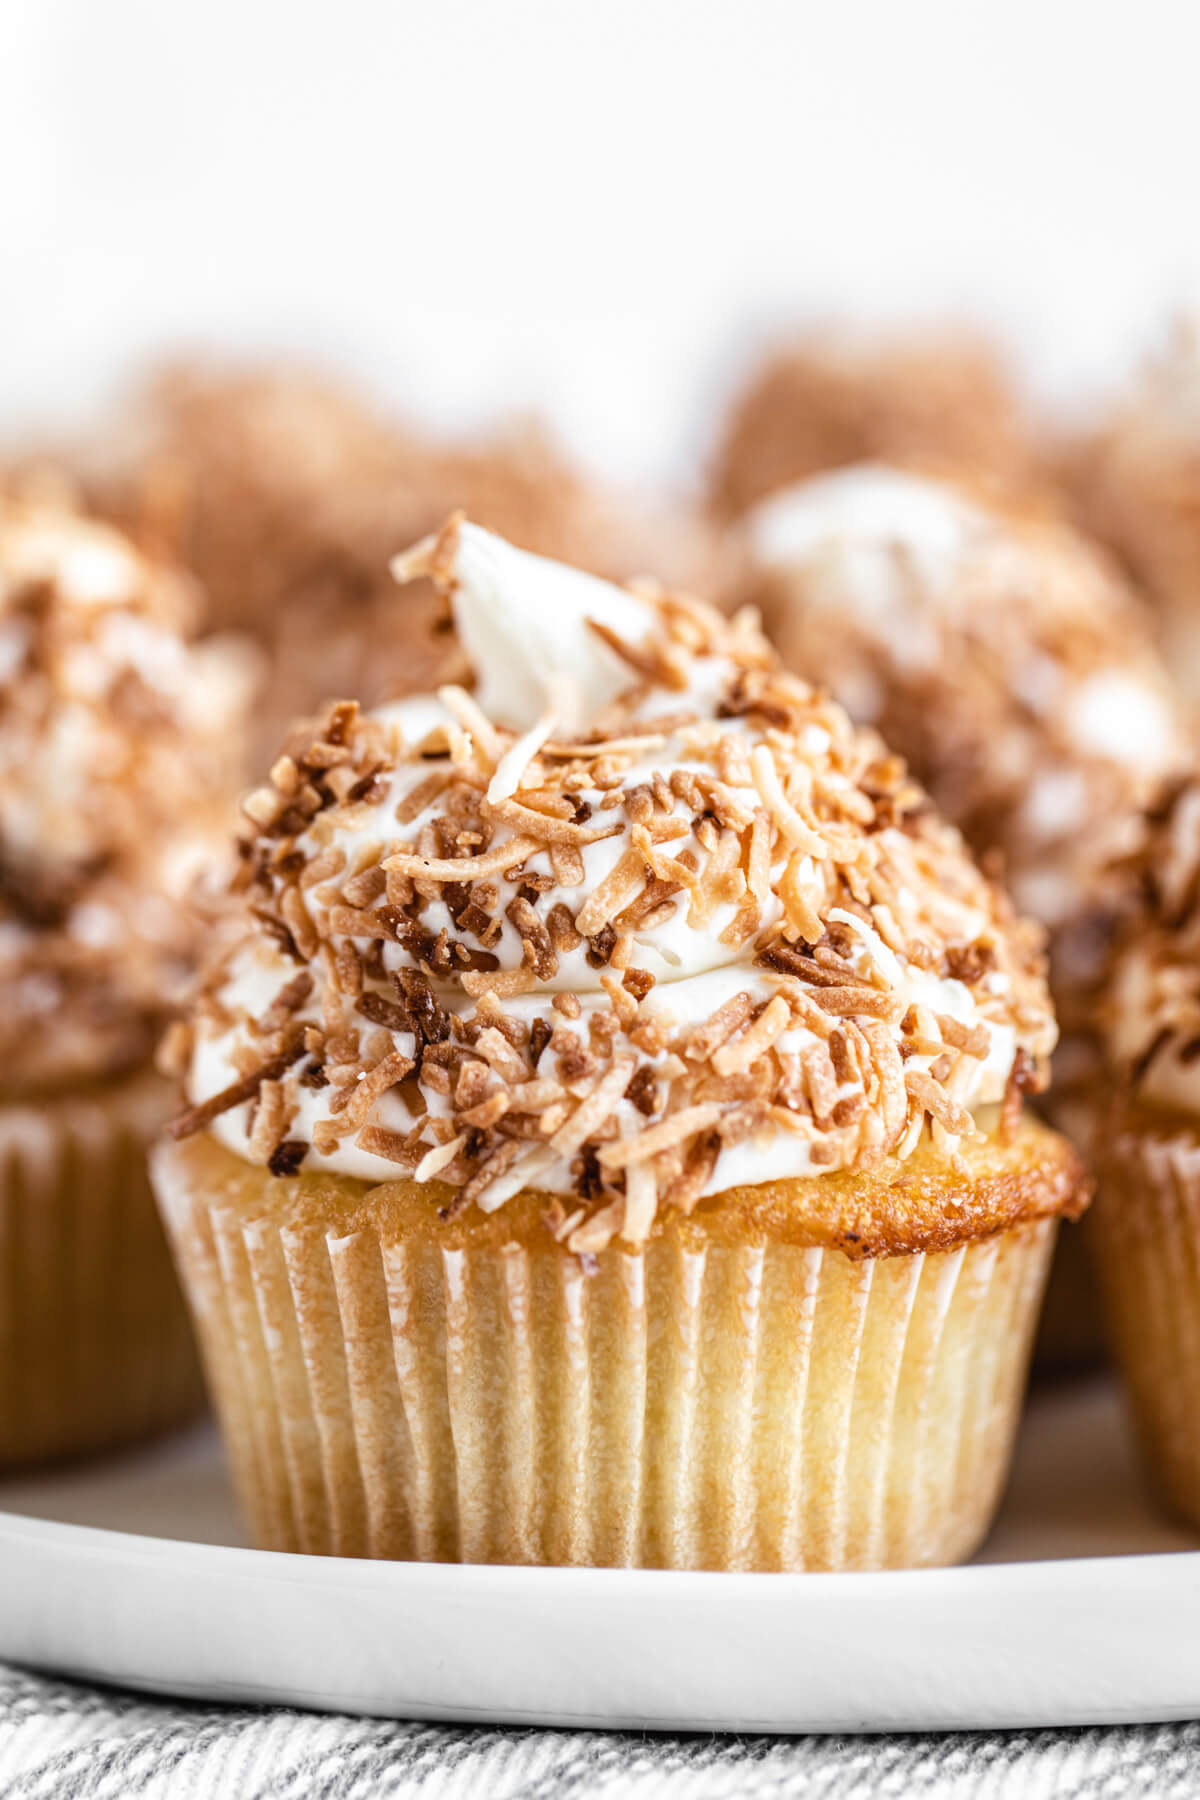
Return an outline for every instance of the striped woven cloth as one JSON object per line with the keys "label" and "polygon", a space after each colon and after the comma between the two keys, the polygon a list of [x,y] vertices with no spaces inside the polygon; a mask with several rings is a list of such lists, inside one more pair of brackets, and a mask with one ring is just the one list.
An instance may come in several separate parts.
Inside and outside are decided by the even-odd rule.
{"label": "striped woven cloth", "polygon": [[1056,1731],[864,1737],[746,1738],[440,1727],[272,1710],[170,1704],[0,1668],[0,1797],[4,1800],[158,1800],[376,1800],[377,1796],[431,1796],[438,1800],[558,1800],[558,1796],[620,1796],[622,1800],[710,1800],[802,1796],[820,1800],[863,1800],[876,1795],[952,1800],[967,1796],[992,1800],[1191,1800],[1200,1790],[1200,1724]]}

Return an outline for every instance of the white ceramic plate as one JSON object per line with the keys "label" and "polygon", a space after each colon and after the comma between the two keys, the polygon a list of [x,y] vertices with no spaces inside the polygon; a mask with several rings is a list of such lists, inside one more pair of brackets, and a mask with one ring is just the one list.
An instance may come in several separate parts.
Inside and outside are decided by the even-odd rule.
{"label": "white ceramic plate", "polygon": [[164,1693],[449,1721],[773,1732],[1055,1725],[1173,1719],[1200,1714],[1200,1556],[1191,1537],[1154,1517],[1137,1488],[1117,1399],[1103,1381],[1042,1392],[1030,1406],[1007,1503],[981,1560],[968,1569],[876,1575],[753,1576],[376,1564],[260,1553],[243,1547],[214,1435],[207,1427],[153,1450],[63,1473],[0,1482],[0,1658]]}

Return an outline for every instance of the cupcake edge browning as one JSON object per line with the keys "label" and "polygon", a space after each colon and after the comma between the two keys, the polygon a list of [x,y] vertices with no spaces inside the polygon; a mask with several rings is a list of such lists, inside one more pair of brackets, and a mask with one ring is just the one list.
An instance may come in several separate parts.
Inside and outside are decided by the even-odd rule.
{"label": "cupcake edge browning", "polygon": [[[927,1142],[905,1163],[891,1158],[872,1170],[742,1184],[696,1201],[691,1210],[660,1210],[640,1243],[616,1233],[608,1241],[636,1252],[666,1236],[685,1248],[771,1244],[840,1251],[851,1261],[946,1253],[1044,1219],[1078,1219],[1090,1202],[1091,1180],[1069,1142],[1027,1110],[1011,1136],[995,1130],[968,1146],[951,1166]],[[309,1230],[341,1238],[365,1231],[385,1243],[434,1241],[447,1252],[519,1245],[529,1249],[554,1249],[593,1263],[594,1253],[573,1251],[561,1233],[561,1196],[522,1190],[493,1212],[455,1206],[456,1190],[444,1182],[401,1179],[375,1183],[329,1174],[269,1176],[202,1130],[172,1149],[193,1186],[247,1229]]]}

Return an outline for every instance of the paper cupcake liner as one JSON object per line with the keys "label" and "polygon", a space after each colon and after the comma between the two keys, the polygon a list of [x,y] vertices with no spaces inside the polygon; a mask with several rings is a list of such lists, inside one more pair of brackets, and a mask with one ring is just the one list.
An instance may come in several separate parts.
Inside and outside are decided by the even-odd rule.
{"label": "paper cupcake liner", "polygon": [[196,1412],[204,1397],[190,1326],[148,1182],[146,1148],[170,1107],[170,1089],[150,1071],[117,1085],[41,1102],[0,1106],[0,1467],[112,1447],[152,1433]]}
{"label": "paper cupcake liner", "polygon": [[261,1206],[205,1185],[202,1157],[185,1144],[156,1152],[155,1182],[190,1299],[240,1498],[264,1548],[423,1560],[712,1569],[839,1569],[940,1564],[968,1555],[986,1531],[1005,1474],[1055,1222],[1043,1220],[950,1252],[854,1262],[839,1251],[777,1244],[690,1248],[670,1233],[637,1252],[610,1246],[590,1274],[554,1245],[448,1248],[432,1228],[393,1242],[372,1227],[345,1234],[265,1218]]}
{"label": "paper cupcake liner", "polygon": [[1118,1137],[1101,1159],[1098,1195],[1085,1222],[1090,1246],[1100,1276],[1111,1336],[1126,1382],[1148,1475],[1167,1507],[1200,1526],[1200,1143],[1192,1134],[1130,1129]]}

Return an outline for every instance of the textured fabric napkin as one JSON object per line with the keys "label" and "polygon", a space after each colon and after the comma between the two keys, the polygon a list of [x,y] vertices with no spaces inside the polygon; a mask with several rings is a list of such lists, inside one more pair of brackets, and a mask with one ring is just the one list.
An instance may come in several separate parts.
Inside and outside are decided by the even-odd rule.
{"label": "textured fabric napkin", "polygon": [[163,1703],[0,1667],[0,1795],[5,1800],[158,1800],[375,1800],[375,1796],[432,1796],[439,1800],[556,1800],[578,1795],[685,1800],[810,1796],[815,1800],[864,1800],[876,1794],[927,1800],[1142,1800],[1191,1800],[1200,1790],[1200,1724],[1058,1731],[858,1737],[748,1738],[440,1727],[292,1712]]}

